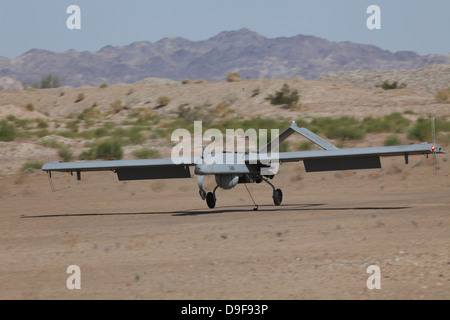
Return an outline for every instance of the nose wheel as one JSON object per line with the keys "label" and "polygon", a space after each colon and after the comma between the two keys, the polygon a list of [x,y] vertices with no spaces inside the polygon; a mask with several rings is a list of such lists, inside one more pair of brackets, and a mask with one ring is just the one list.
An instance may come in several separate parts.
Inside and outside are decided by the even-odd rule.
{"label": "nose wheel", "polygon": [[216,204],[216,196],[215,194],[218,187],[217,185],[212,192],[208,192],[206,195],[206,202],[209,208],[214,208]]}
{"label": "nose wheel", "polygon": [[216,204],[216,198],[214,193],[212,192],[208,192],[206,196],[206,202],[209,208],[214,208]]}

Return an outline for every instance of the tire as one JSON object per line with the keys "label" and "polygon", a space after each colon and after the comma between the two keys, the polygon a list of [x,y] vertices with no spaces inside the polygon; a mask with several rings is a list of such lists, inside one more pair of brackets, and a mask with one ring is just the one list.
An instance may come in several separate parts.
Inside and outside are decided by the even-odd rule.
{"label": "tire", "polygon": [[273,194],[273,200],[275,205],[280,205],[282,203],[283,195],[281,190],[280,189],[276,189]]}
{"label": "tire", "polygon": [[216,201],[214,194],[212,192],[208,192],[206,196],[206,201],[209,208],[211,208],[211,209],[215,207]]}

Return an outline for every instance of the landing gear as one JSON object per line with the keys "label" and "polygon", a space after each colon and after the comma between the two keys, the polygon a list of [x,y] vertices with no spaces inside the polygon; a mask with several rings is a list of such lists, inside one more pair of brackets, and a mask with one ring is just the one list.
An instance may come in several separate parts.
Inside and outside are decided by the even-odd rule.
{"label": "landing gear", "polygon": [[282,201],[283,195],[281,189],[276,189],[273,193],[273,200],[275,205],[280,205]]}
{"label": "landing gear", "polygon": [[[273,191],[272,197],[274,204],[278,206],[281,205],[283,198],[283,194],[281,189],[276,189],[273,184],[269,180],[274,176],[265,176],[257,175],[259,176],[247,177],[246,176],[246,180],[241,180],[240,183],[252,182],[259,183],[263,181],[267,183],[272,187]],[[204,189],[203,184],[204,176],[199,176],[198,179],[199,193],[202,200],[206,200],[207,206],[212,209],[215,208],[217,199],[216,196],[216,191],[219,187],[219,183],[212,192],[208,192]],[[253,210],[257,210],[257,206],[255,202],[256,208]],[[229,188],[223,188],[226,189],[231,189]]]}
{"label": "landing gear", "polygon": [[211,208],[211,209],[215,207],[216,203],[216,198],[214,193],[212,192],[208,192],[206,196],[206,202],[209,208]]}
{"label": "landing gear", "polygon": [[282,193],[281,189],[275,189],[275,188],[272,183],[268,181],[268,179],[262,177],[262,180],[269,184],[272,187],[273,191],[273,195],[272,197],[275,205],[279,206],[282,202],[283,197],[283,193]]}

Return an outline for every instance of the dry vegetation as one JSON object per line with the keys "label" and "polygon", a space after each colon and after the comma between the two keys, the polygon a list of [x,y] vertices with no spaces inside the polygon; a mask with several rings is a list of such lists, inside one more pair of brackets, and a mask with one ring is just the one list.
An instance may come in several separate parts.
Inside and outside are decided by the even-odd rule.
{"label": "dry vegetation", "polygon": [[[88,159],[100,158],[106,152],[98,152],[99,143],[102,150],[108,149],[107,157],[115,159],[143,157],[146,153],[137,151],[141,149],[154,150],[164,157],[170,154],[170,137],[173,130],[180,127],[191,128],[194,120],[203,120],[204,129],[213,127],[223,130],[227,128],[276,128],[283,130],[293,120],[342,146],[360,146],[390,144],[397,142],[408,143],[430,138],[427,120],[432,112],[438,119],[438,139],[445,145],[449,140],[448,108],[444,89],[433,94],[419,93],[410,89],[384,90],[377,88],[368,89],[346,86],[335,83],[297,79],[281,79],[237,80],[240,75],[230,72],[228,82],[179,83],[151,80],[144,80],[132,85],[111,85],[103,84],[98,87],[71,88],[67,87],[44,89],[29,88],[21,92],[5,91],[0,94],[0,141],[6,149],[29,148],[25,158],[3,152],[1,160],[0,174],[7,175],[16,172],[26,161],[43,162],[47,160]],[[305,149],[311,147],[294,139],[283,144],[283,150]]]}
{"label": "dry vegetation", "polygon": [[[0,92],[0,198],[2,202],[0,236],[0,298],[11,299],[329,299],[449,299],[448,251],[449,166],[448,155],[439,156],[433,177],[433,160],[413,156],[407,166],[402,159],[383,159],[383,169],[309,174],[299,164],[285,164],[274,181],[286,193],[282,207],[273,207],[268,185],[248,185],[259,207],[257,212],[242,185],[226,192],[219,191],[217,208],[210,211],[199,197],[195,178],[182,180],[119,182],[113,173],[86,173],[80,182],[65,174],[53,175],[55,192],[50,192],[46,175],[38,170],[45,161],[105,158],[152,158],[170,156],[172,129],[182,127],[191,128],[193,120],[203,120],[205,128],[286,128],[293,119],[342,147],[406,144],[431,139],[429,116],[432,112],[437,117],[438,141],[449,151],[449,105],[436,100],[436,93],[416,92],[409,85],[403,89],[360,88],[337,83],[294,79],[263,79],[220,82],[188,81],[166,84],[102,85],[96,88],[27,89],[21,92]],[[281,90],[285,84],[298,92],[299,100],[295,109],[272,104],[265,98]],[[80,265],[82,272],[82,290],[72,291],[66,289],[66,267],[72,264]],[[381,266],[382,290],[372,291],[365,287],[367,265]],[[293,137],[281,147],[285,150],[309,150],[315,147],[300,137]]]}

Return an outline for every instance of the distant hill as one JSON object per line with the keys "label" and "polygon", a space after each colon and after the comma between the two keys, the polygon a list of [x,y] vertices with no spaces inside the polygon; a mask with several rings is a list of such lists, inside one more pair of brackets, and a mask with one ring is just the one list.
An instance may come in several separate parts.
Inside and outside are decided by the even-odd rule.
{"label": "distant hill", "polygon": [[374,46],[347,42],[334,42],[312,36],[299,35],[294,37],[266,38],[245,28],[237,31],[224,31],[209,39],[201,41],[191,41],[180,37],[166,38],[156,42],[136,42],[126,46],[118,47],[107,46],[96,52],[81,52],[70,50],[62,53],[33,49],[16,58],[10,59],[0,56],[0,77],[9,77],[30,84],[50,73],[55,73],[60,77],[62,85],[76,86],[122,83],[132,83],[148,77],[166,78],[178,81],[188,78],[192,80],[203,79],[209,81],[223,81],[228,72],[239,72],[243,79],[254,78],[291,78],[300,76],[310,80],[331,72],[354,70],[371,70],[414,69],[433,64],[450,64],[450,54],[421,56],[413,52],[404,51],[393,53]]}

